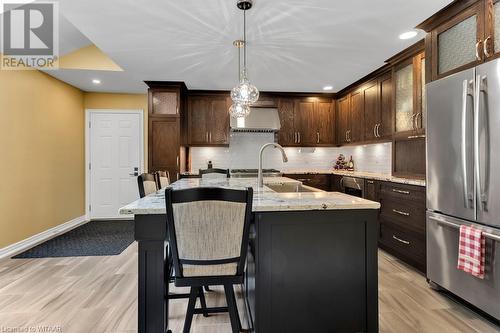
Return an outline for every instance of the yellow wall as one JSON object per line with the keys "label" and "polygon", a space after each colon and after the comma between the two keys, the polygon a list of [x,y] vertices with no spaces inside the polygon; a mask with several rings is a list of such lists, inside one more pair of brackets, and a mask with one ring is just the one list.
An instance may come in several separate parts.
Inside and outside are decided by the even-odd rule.
{"label": "yellow wall", "polygon": [[148,121],[148,107],[147,94],[127,94],[105,93],[94,93],[90,92],[88,93],[84,93],[84,109],[138,109],[143,110],[144,120],[144,158],[145,168],[147,171],[147,164],[148,160],[147,155],[148,141],[147,131]]}
{"label": "yellow wall", "polygon": [[59,68],[68,69],[80,69],[114,71],[122,71],[121,67],[119,66],[111,59],[99,49],[94,45],[90,45],[72,52],[59,58]]}
{"label": "yellow wall", "polygon": [[77,217],[84,215],[84,127],[83,92],[48,75],[35,70],[17,71],[0,70],[0,173],[2,177],[0,188],[0,248],[14,243]]}

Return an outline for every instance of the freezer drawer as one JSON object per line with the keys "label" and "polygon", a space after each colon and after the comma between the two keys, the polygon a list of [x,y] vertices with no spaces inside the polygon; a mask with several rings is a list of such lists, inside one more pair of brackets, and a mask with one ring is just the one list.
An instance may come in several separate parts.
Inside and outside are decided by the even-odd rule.
{"label": "freezer drawer", "polygon": [[471,222],[449,217],[439,214],[427,212],[427,278],[474,305],[497,319],[500,319],[500,261],[500,230],[480,226],[492,236],[486,238],[486,258],[485,279],[483,280],[474,277],[457,269],[459,234],[459,226],[463,224],[470,225]]}

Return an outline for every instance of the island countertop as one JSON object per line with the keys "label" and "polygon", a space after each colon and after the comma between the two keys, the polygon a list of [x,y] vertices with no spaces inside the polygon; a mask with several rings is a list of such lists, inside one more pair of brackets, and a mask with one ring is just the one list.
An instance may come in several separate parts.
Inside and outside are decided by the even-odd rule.
{"label": "island countertop", "polygon": [[[298,181],[284,177],[269,177],[264,179],[264,188],[258,188],[256,178],[200,179],[202,178],[187,178],[179,180],[169,186],[174,189],[185,189],[201,187],[219,187],[235,189],[242,189],[246,187],[251,187],[254,189],[253,212],[327,210],[380,209],[379,203],[337,192],[326,192],[322,191],[314,192],[300,192],[278,193],[266,186],[266,184],[301,183]],[[121,208],[119,212],[124,215],[134,214],[138,215],[143,214],[166,214],[164,190],[160,190],[155,193],[135,201]]]}

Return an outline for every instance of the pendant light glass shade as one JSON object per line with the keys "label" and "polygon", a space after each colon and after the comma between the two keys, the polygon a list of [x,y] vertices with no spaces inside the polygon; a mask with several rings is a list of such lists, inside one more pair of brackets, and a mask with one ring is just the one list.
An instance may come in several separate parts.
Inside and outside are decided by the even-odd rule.
{"label": "pendant light glass shade", "polygon": [[248,105],[235,103],[230,107],[229,112],[231,117],[236,118],[245,118],[250,112],[250,108]]}
{"label": "pendant light glass shade", "polygon": [[259,95],[259,90],[255,86],[251,84],[247,78],[245,69],[243,70],[239,84],[231,90],[231,98],[234,103],[245,105],[250,105],[258,101]]}

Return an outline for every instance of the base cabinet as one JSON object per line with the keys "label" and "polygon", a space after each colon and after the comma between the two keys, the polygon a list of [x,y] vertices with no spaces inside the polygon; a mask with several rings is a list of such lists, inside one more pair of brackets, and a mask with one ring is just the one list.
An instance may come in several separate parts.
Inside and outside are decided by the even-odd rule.
{"label": "base cabinet", "polygon": [[382,182],[380,186],[380,191],[378,195],[381,204],[380,217],[380,234],[379,245],[381,248],[424,273],[426,272],[426,230],[425,207],[425,187],[406,185],[386,182]]}
{"label": "base cabinet", "polygon": [[259,213],[255,215],[256,238],[255,257],[251,259],[245,282],[246,293],[255,332],[261,333],[276,332],[314,332],[318,333],[337,332],[378,332],[377,232],[376,210],[325,210],[301,212],[273,212]]}
{"label": "base cabinet", "polygon": [[330,191],[331,187],[331,176],[328,174],[285,174],[284,177],[291,178],[301,182],[305,185],[320,189],[326,191]]}

